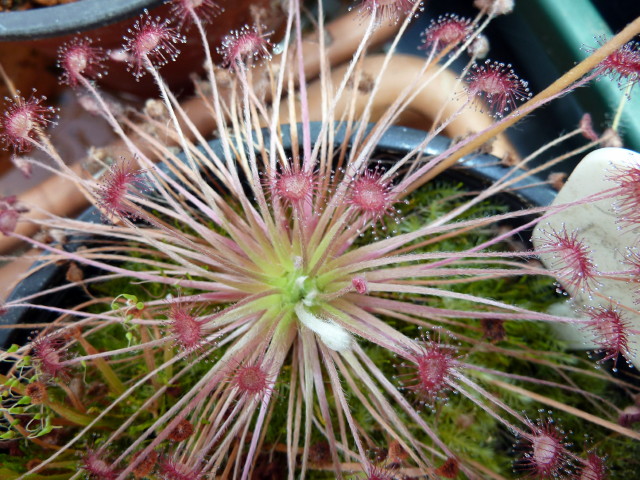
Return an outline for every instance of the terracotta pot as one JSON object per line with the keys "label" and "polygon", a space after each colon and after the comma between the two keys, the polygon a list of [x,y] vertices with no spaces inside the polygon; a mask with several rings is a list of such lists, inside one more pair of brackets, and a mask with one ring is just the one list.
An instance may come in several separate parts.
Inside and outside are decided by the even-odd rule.
{"label": "terracotta pot", "polygon": [[[60,216],[73,216],[79,214],[88,204],[84,196],[79,192],[74,184],[61,177],[53,176],[31,189],[19,195],[19,199],[23,204],[45,207],[48,212]],[[350,59],[364,34],[364,23],[355,21],[353,17],[359,15],[356,10],[327,24],[326,29],[328,37],[341,39],[328,45],[325,51],[328,65],[338,65]],[[199,131],[207,135],[216,127],[208,107],[197,97],[183,101],[182,107]],[[320,70],[320,59],[317,46],[317,39],[313,37],[303,41],[305,77],[310,80],[317,76]],[[398,25],[384,25],[376,30],[371,39],[371,45],[375,46],[384,42],[397,31]],[[122,141],[118,140],[104,147],[112,158],[126,157],[129,153]],[[19,246],[15,239],[0,236],[0,252],[5,253]],[[38,230],[33,223],[24,222],[18,226],[18,232],[31,236]],[[5,278],[14,279],[15,275],[5,275],[5,271],[16,271],[11,267],[3,266],[0,270],[0,280]],[[31,218],[41,218],[42,214],[35,210],[27,214]],[[83,161],[73,167],[81,174]],[[143,150],[147,148],[145,142],[137,141],[134,136],[134,142],[139,143]],[[81,0],[87,2],[93,0]]]}
{"label": "terracotta pot", "polygon": [[[0,13],[0,42],[14,42],[18,48],[27,45],[49,59],[49,67],[54,68],[59,47],[79,34],[94,40],[107,50],[119,50],[123,44],[123,38],[143,9],[148,9],[153,17],[171,18],[171,7],[162,0],[79,0],[73,3],[15,12]],[[223,37],[233,30],[254,22],[254,14],[259,15],[260,20],[269,30],[277,29],[283,19],[276,1],[268,0],[242,0],[233,2],[224,0],[220,3],[225,11],[206,26],[209,43],[215,56],[215,48],[220,45]],[[176,60],[162,68],[161,73],[171,88],[178,92],[192,87],[190,74],[201,70],[204,59],[204,54],[196,28],[190,28],[186,33],[186,43],[179,46],[181,53]],[[138,82],[128,70],[126,63],[108,60],[105,65],[109,73],[99,81],[106,88],[145,96],[156,94],[157,89],[147,74]],[[221,59],[214,56],[214,62]]]}

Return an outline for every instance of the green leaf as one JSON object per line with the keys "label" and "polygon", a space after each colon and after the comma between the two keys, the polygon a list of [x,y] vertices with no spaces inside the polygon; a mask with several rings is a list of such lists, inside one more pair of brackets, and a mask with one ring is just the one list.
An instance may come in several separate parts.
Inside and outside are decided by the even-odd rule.
{"label": "green leaf", "polygon": [[53,425],[48,424],[50,425],[45,425],[45,427],[35,435],[36,438],[42,436],[43,436],[49,433],[54,429]]}
{"label": "green leaf", "polygon": [[8,387],[13,387],[19,384],[19,380],[16,378],[10,378],[6,381],[5,381],[4,385]]}
{"label": "green leaf", "polygon": [[29,396],[24,396],[15,404],[18,405],[30,405],[31,403],[31,397]]}
{"label": "green leaf", "polygon": [[7,351],[7,353],[13,353],[19,350],[20,346],[16,344],[12,344],[10,348]]}

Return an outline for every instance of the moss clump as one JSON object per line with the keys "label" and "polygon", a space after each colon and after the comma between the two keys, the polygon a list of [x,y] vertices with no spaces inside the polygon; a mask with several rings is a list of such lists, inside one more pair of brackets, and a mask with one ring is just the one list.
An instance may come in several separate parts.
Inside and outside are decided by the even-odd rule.
{"label": "moss clump", "polygon": [[[453,333],[453,338],[443,340],[451,345],[460,361],[486,369],[464,371],[468,376],[518,411],[527,411],[535,421],[542,406],[527,396],[498,387],[486,371],[492,370],[564,384],[575,384],[585,391],[620,403],[623,397],[603,375],[595,374],[580,355],[570,354],[545,323],[518,321],[481,322],[474,319],[459,319],[445,324],[435,320],[421,330],[417,325],[385,317],[388,323],[409,337],[418,338],[443,326]],[[108,413],[91,437],[84,437],[74,445],[81,452],[108,443],[111,451],[122,451],[178,401],[182,393],[192,389],[227,347],[221,346],[208,359],[194,362],[197,352],[154,375]],[[464,396],[450,394],[448,400],[421,408],[422,415],[436,433],[462,460],[476,462],[507,477],[512,476],[513,436],[503,425]],[[129,304],[123,312],[124,322],[89,326],[71,353],[79,356],[95,351],[118,350],[167,335],[166,328],[160,325],[137,326],[126,320],[134,318],[158,319],[158,301],[174,291],[164,285],[132,282],[124,277],[92,285],[90,294],[106,299],[91,308],[96,313]],[[94,416],[104,411],[122,391],[177,354],[178,350],[171,342],[161,348],[124,353],[111,357],[107,367],[96,362],[84,363],[76,377],[82,386],[78,401],[86,413]],[[463,276],[451,275],[445,288],[455,292],[487,298],[537,311],[544,311],[557,299],[553,280],[547,277],[513,276],[465,282]],[[468,195],[462,184],[435,182],[415,192],[400,208],[399,217],[363,235],[359,241],[364,244],[382,231],[412,232],[463,204]],[[599,453],[609,456],[613,478],[626,478],[635,466],[624,458],[638,458],[638,444],[562,412],[556,412],[553,418],[576,438],[577,450],[581,450],[583,438],[589,439],[584,448],[597,447]],[[264,462],[258,469],[265,472],[286,468],[286,457],[282,451],[286,441],[288,387],[291,379],[293,355],[291,351],[276,385],[277,392],[269,412],[269,426],[264,441]],[[487,226],[435,240],[418,247],[413,253],[456,252],[470,249],[494,237],[500,225]],[[579,391],[569,391],[538,383],[530,383],[501,378],[506,382],[524,387],[535,393],[587,411],[593,408],[592,399]],[[19,440],[14,444],[22,456],[0,455],[3,478],[15,478],[24,471],[27,462],[47,455],[46,450],[28,440]],[[362,349],[390,380],[403,372],[394,354],[360,339]],[[67,438],[79,429],[65,423],[65,415],[47,406],[24,405],[29,416],[53,419],[57,433]],[[354,417],[360,425],[376,425],[372,411],[344,381],[343,387]],[[47,479],[66,478],[77,469],[77,456],[68,450],[45,474],[32,477]],[[327,440],[315,429],[310,437],[318,458],[311,457],[310,479],[334,478],[330,472],[312,467],[330,460],[322,457],[322,446]],[[466,211],[458,220],[485,218],[508,210],[501,202],[485,201]],[[476,303],[444,297],[429,297],[429,306],[458,310],[483,308]],[[383,431],[371,428],[365,434],[381,451],[371,451],[372,460],[385,458],[391,440]],[[112,431],[134,414],[138,415],[136,422],[113,442],[108,439]],[[67,403],[68,391],[58,387],[49,389],[52,402]],[[416,428],[416,437],[424,444],[433,445],[432,440]],[[189,372],[171,384],[173,374],[186,366]],[[400,418],[408,427],[414,423],[405,413],[398,412]],[[405,300],[423,303],[425,298],[404,294]],[[408,399],[417,405],[423,400],[407,390]],[[143,264],[133,261],[125,265],[128,269],[141,269]],[[334,405],[333,391],[327,387],[328,404]],[[357,388],[366,394],[367,386],[355,379]],[[510,245],[505,243],[491,247],[496,250],[509,249]],[[160,388],[165,392],[154,400],[150,400]],[[197,291],[181,291],[181,295],[192,295]],[[441,459],[433,457],[433,464],[442,463]],[[477,263],[473,267],[482,268],[487,266]],[[612,411],[600,411],[605,417]]]}

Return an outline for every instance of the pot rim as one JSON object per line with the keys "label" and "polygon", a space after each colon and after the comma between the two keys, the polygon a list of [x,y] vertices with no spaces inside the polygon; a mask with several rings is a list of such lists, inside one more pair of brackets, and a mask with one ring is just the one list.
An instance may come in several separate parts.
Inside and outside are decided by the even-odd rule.
{"label": "pot rim", "polygon": [[[441,174],[452,179],[462,181],[476,188],[484,188],[504,176],[506,172],[513,171],[513,167],[504,166],[497,157],[485,153],[468,155]],[[492,197],[514,209],[521,209],[528,206],[545,206],[551,204],[557,192],[547,183],[542,183],[536,174],[523,179],[508,190]],[[59,279],[64,281],[66,267],[53,264],[38,268],[42,261],[36,261],[31,268],[34,272],[26,277],[17,284],[7,298],[8,302],[37,293]],[[398,155],[412,150],[424,140],[426,132],[401,126],[391,126],[385,131],[376,147],[374,155]],[[22,323],[34,323],[27,321],[32,310],[25,307],[11,309],[0,317],[0,324],[11,325]],[[451,140],[443,136],[436,136],[422,150],[423,155],[431,156],[444,152],[451,144]],[[92,223],[101,223],[101,217],[96,207],[92,205],[76,218],[82,221]],[[343,125],[336,128],[333,142],[338,145],[345,141],[351,146],[355,133],[347,141],[346,136],[347,128]],[[284,149],[292,149],[290,125],[281,125],[280,138]],[[0,329],[0,348],[9,348],[14,329]],[[310,131],[312,142],[321,135],[322,122],[311,122]],[[217,155],[224,155],[220,140],[214,139],[208,143]],[[261,134],[266,145],[269,141],[269,129],[263,129]],[[77,246],[77,242],[71,241],[66,249],[72,252]],[[55,303],[55,299],[47,299],[46,303]],[[373,129],[373,124],[369,124],[368,130]]]}
{"label": "pot rim", "polygon": [[81,32],[110,24],[129,17],[148,8],[152,8],[163,4],[165,0],[82,0],[71,3],[41,8],[36,8],[22,11],[0,12],[0,41],[30,40],[46,38]]}

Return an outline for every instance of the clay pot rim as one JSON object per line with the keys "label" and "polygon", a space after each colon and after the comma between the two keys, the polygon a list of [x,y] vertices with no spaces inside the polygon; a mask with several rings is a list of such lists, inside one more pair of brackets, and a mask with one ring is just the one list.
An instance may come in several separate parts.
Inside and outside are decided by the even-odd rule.
{"label": "clay pot rim", "polygon": [[132,16],[146,8],[152,8],[163,4],[165,0],[83,0],[72,3],[20,11],[0,13],[0,41],[32,40],[53,37],[67,34],[78,33],[116,22]]}

